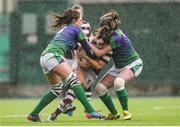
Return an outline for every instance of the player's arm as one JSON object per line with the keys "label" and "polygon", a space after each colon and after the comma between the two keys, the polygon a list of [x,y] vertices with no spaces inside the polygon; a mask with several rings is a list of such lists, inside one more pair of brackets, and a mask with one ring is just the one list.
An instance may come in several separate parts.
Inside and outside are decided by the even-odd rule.
{"label": "player's arm", "polygon": [[88,56],[94,59],[98,57],[92,52],[92,51],[88,44],[88,42],[85,37],[84,33],[81,31],[80,32],[78,38],[80,39],[78,40],[81,45],[82,49],[84,49],[84,50]]}
{"label": "player's arm", "polygon": [[99,59],[97,60],[95,60],[91,58],[87,55],[85,54],[87,53],[83,53],[82,52],[81,57],[84,58],[87,62],[93,69],[98,70],[102,69],[105,64],[105,62]]}
{"label": "player's arm", "polygon": [[105,48],[101,49],[96,48],[95,46],[88,42],[89,47],[90,47],[97,56],[100,57],[106,54],[111,51],[112,51],[112,49],[110,45],[106,46]]}

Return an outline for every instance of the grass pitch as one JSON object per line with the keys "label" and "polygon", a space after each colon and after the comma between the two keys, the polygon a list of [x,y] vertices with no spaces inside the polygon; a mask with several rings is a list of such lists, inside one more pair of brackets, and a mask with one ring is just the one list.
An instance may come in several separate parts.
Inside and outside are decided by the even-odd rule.
{"label": "grass pitch", "polygon": [[[63,114],[58,117],[57,121],[53,122],[46,122],[46,120],[49,114],[58,106],[59,100],[60,99],[57,99],[49,105],[42,111],[40,116],[44,122],[31,122],[26,120],[26,118],[27,114],[31,112],[31,111],[37,103],[38,103],[39,99],[0,99],[0,126],[156,126],[180,126],[180,97],[154,97],[152,98],[148,97],[142,98],[144,97],[137,97],[133,98],[129,98],[129,109],[130,111],[133,115],[133,119],[129,121],[124,121],[123,119],[122,110],[117,99],[115,97],[113,100],[115,104],[116,107],[120,113],[122,117],[118,120],[111,120],[111,121],[95,119],[86,119],[85,117],[84,110],[82,106],[79,101],[75,100],[74,104],[77,108],[75,111],[73,116],[71,117],[68,116]],[[91,100],[91,104],[97,109],[100,109],[102,113],[108,114],[109,112],[108,111],[102,102],[97,98],[96,100],[95,98]]]}

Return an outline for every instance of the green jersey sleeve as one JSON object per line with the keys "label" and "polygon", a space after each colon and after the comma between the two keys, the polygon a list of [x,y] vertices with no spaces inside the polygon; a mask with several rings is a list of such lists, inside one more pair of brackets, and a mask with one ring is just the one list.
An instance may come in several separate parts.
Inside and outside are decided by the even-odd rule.
{"label": "green jersey sleeve", "polygon": [[112,48],[113,50],[116,46],[114,36],[112,36],[110,40],[110,45]]}
{"label": "green jersey sleeve", "polygon": [[82,41],[86,39],[85,35],[81,29],[78,36],[78,41]]}

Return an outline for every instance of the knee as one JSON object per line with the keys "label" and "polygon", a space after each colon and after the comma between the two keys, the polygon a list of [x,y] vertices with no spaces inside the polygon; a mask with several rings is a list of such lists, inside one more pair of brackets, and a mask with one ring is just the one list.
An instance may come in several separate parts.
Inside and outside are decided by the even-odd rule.
{"label": "knee", "polygon": [[96,87],[95,86],[95,90],[98,96],[100,96],[104,95],[107,91],[107,87],[101,83],[98,83]]}
{"label": "knee", "polygon": [[114,83],[114,87],[115,91],[120,91],[124,89],[125,89],[125,80],[123,78],[119,77],[117,77],[116,79],[115,77]]}

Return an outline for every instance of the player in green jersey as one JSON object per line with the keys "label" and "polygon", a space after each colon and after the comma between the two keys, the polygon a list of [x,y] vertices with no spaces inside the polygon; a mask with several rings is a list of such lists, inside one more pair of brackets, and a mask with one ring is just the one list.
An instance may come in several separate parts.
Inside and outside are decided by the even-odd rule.
{"label": "player in green jersey", "polygon": [[[62,15],[56,14],[53,15],[55,19],[54,25],[50,26],[54,29],[58,30],[58,31],[41,55],[40,62],[42,68],[45,76],[46,76],[49,83],[51,84],[52,90],[44,95],[37,106],[34,109],[28,116],[27,119],[35,122],[40,121],[39,114],[39,113],[42,109],[56,98],[62,92],[61,87],[63,86],[63,82],[61,81],[66,81],[67,83],[67,87],[71,88],[73,91],[78,100],[82,103],[88,113],[85,115],[89,118],[102,118],[105,116],[100,113],[97,113],[93,108],[88,101],[83,89],[79,81],[76,76],[76,75],[72,70],[70,66],[67,62],[65,56],[70,52],[74,50],[77,45],[77,42],[80,42],[83,48],[87,50],[88,48],[84,33],[82,31],[79,26],[81,25],[81,17],[79,12],[74,9],[71,8],[67,8]],[[90,55],[90,52],[86,52],[89,53]]]}
{"label": "player in green jersey", "polygon": [[138,76],[141,72],[142,71],[143,63],[138,54],[134,49],[130,40],[119,28],[120,24],[120,19],[118,14],[116,11],[112,11],[107,13],[100,18],[101,22],[100,23],[100,28],[97,37],[103,39],[105,43],[109,45],[105,48],[100,50],[94,46],[90,43],[88,43],[90,47],[94,52],[97,56],[102,56],[108,52],[113,50],[113,54],[112,56],[114,63],[114,65],[98,84],[96,88],[96,92],[107,107],[111,113],[106,119],[110,120],[115,119],[119,116],[118,112],[116,112],[113,108],[112,110],[112,105],[114,105],[111,100],[108,91],[108,89],[112,87],[113,86],[122,107],[124,116],[124,120],[130,120],[132,117],[131,113],[128,110],[128,94],[126,89],[125,86],[126,83],[131,80]]}

